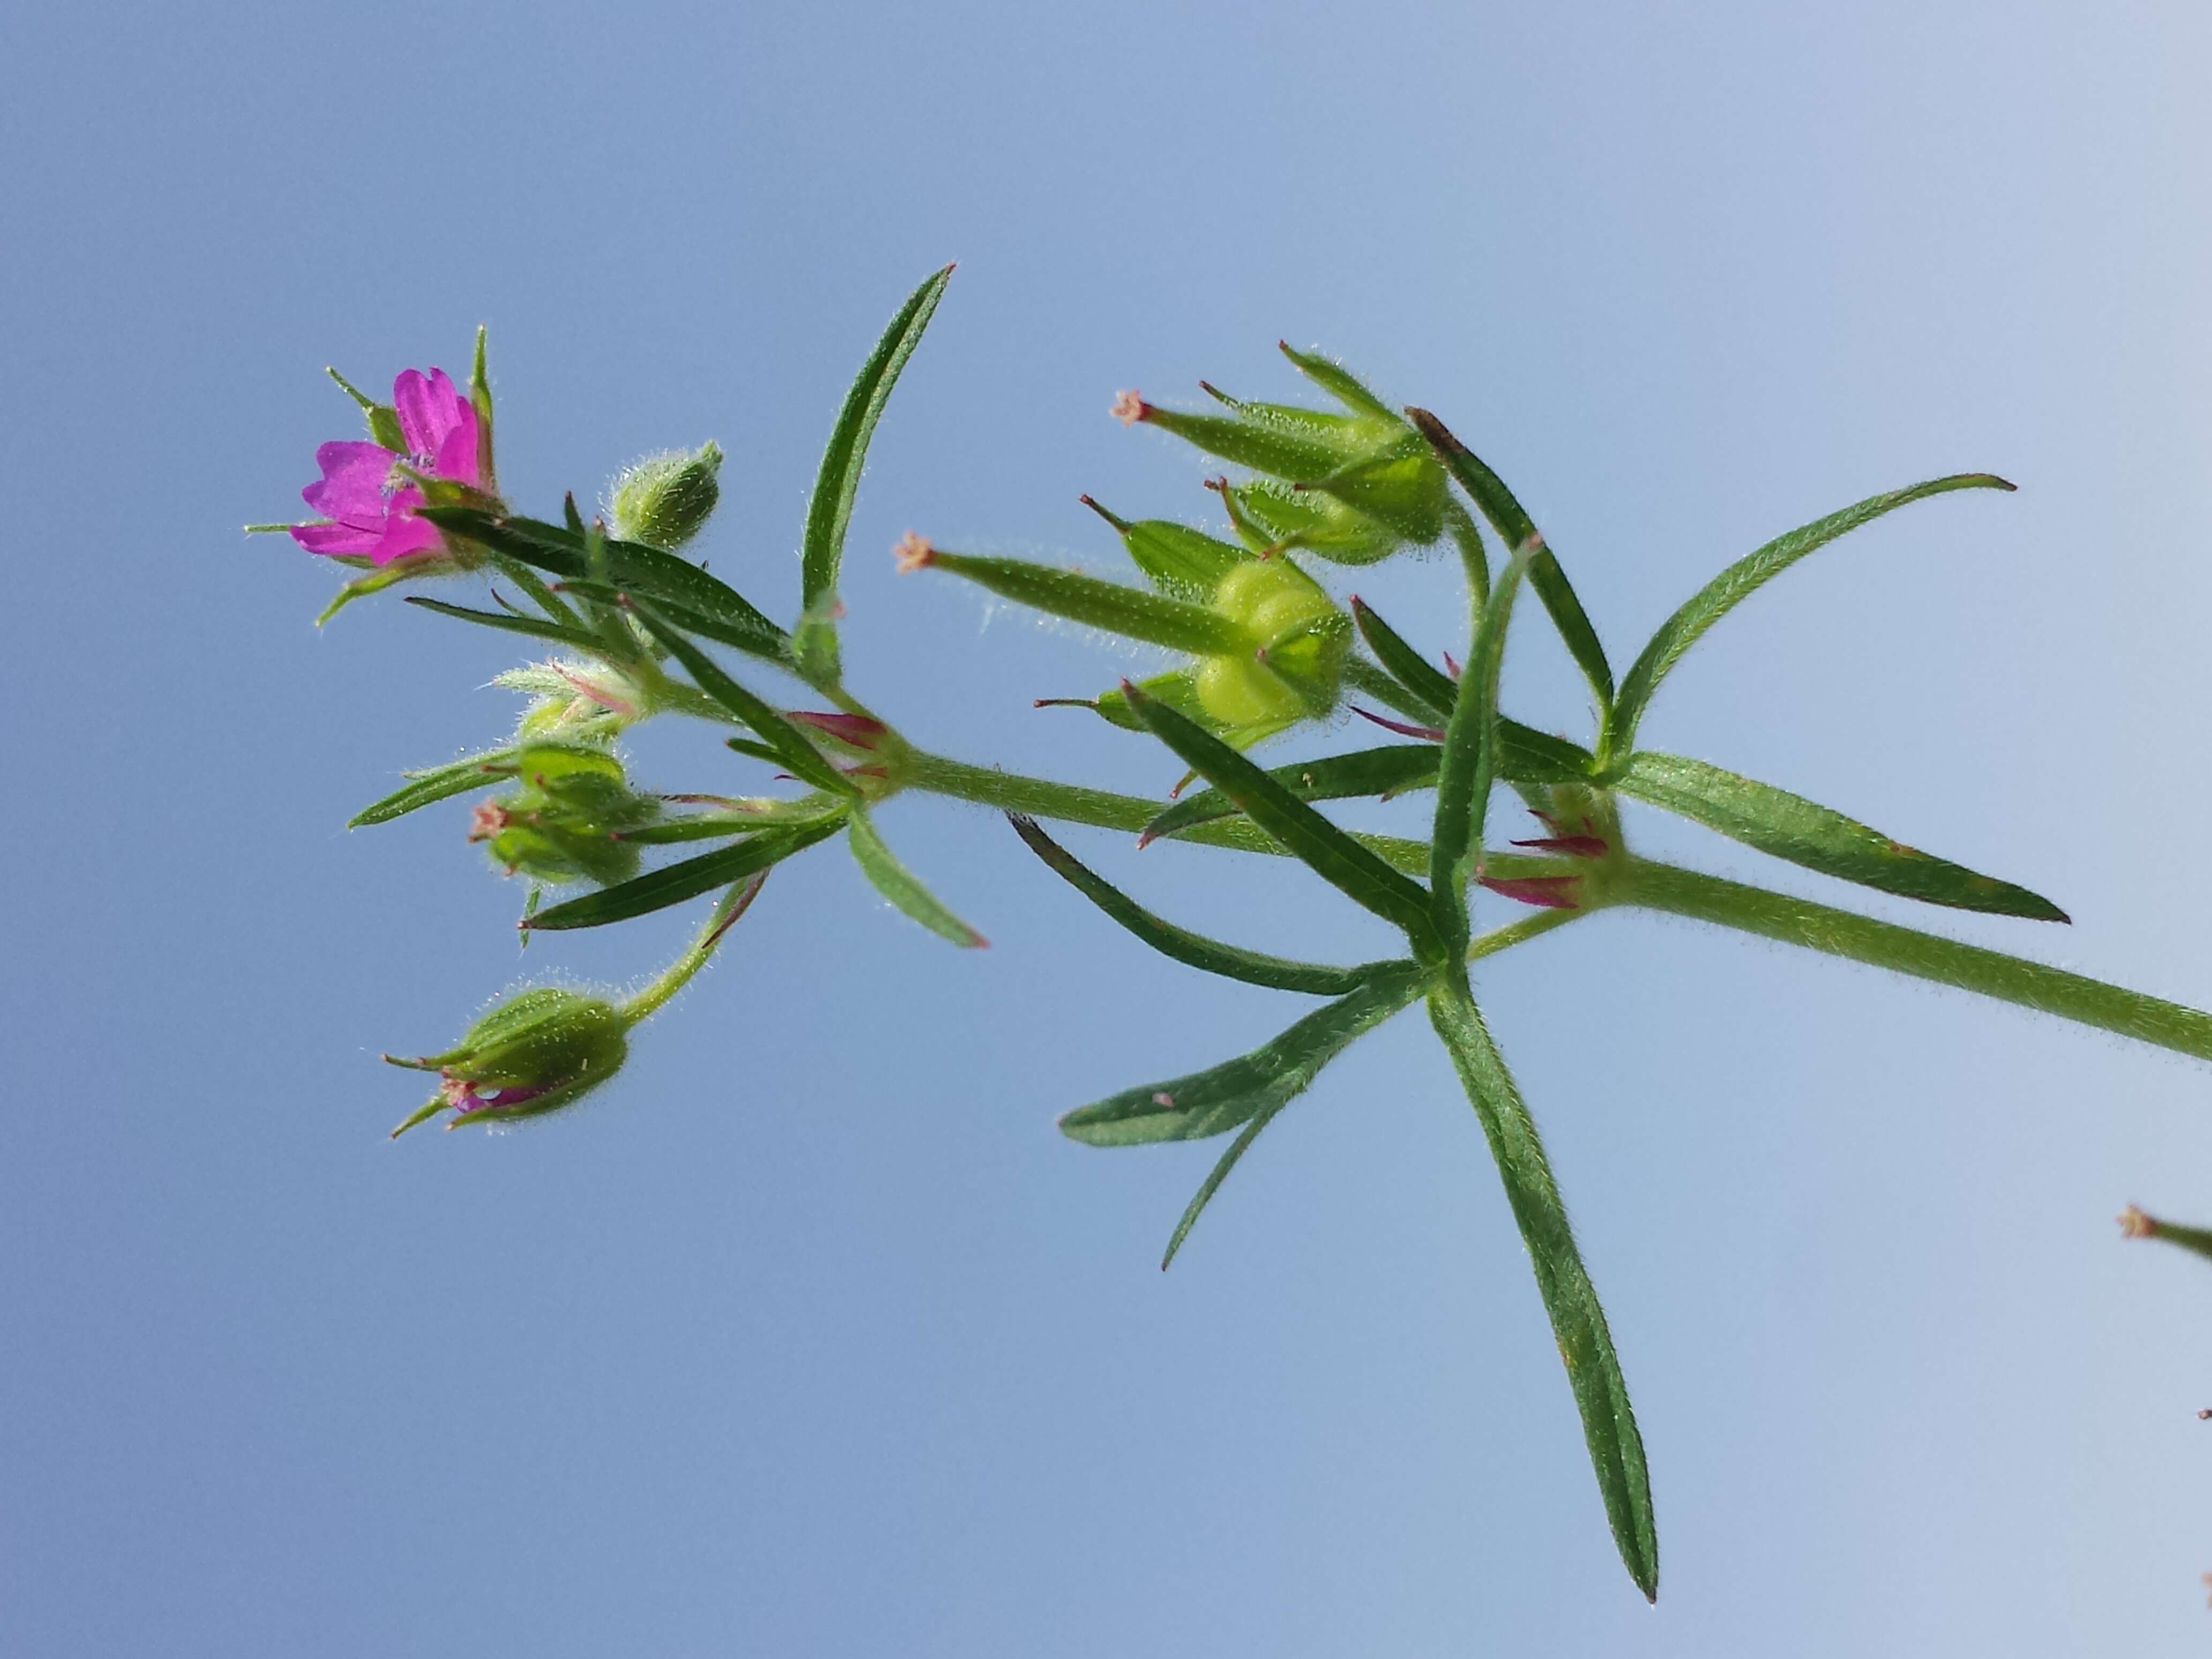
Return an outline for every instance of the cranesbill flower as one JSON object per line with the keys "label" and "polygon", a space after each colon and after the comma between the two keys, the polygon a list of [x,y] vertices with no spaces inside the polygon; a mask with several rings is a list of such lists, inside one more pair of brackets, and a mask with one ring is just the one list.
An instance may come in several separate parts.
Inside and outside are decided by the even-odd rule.
{"label": "cranesbill flower", "polygon": [[325,516],[322,521],[289,526],[292,538],[313,553],[362,558],[380,568],[404,556],[443,547],[437,527],[415,515],[426,496],[415,476],[447,480],[478,490],[488,487],[482,470],[479,418],[476,409],[443,370],[434,368],[428,375],[410,368],[395,379],[392,407],[406,453],[365,441],[325,442],[315,453],[323,477],[301,492],[306,503]]}

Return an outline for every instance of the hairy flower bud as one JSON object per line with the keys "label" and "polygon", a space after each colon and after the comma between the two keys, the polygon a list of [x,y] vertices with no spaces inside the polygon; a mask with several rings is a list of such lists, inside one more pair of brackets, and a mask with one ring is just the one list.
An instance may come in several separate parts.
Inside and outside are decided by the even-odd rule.
{"label": "hairy flower bud", "polygon": [[668,451],[634,464],[616,480],[609,498],[609,526],[617,538],[640,542],[670,551],[690,541],[703,526],[720,500],[718,474],[724,455],[717,444],[710,441],[694,452]]}
{"label": "hairy flower bud", "polygon": [[384,1056],[392,1065],[439,1073],[442,1081],[438,1094],[392,1132],[396,1135],[449,1108],[459,1114],[455,1120],[500,1120],[540,1115],[571,1103],[613,1076],[626,1059],[629,1020],[608,1000],[556,987],[537,987],[510,996],[477,1019],[456,1047],[444,1054],[410,1059]]}

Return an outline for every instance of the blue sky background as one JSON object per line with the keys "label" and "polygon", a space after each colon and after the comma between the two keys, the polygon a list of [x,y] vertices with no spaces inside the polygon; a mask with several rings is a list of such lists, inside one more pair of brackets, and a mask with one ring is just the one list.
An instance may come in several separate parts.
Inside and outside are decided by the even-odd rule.
{"label": "blue sky background", "polygon": [[[1136,659],[889,568],[894,538],[1113,562],[1081,489],[1131,514],[1204,514],[1197,458],[1105,418],[1113,391],[1290,392],[1275,338],[1323,343],[1395,395],[1435,406],[1515,483],[1571,568],[1617,660],[1728,557],[1879,488],[1986,466],[2023,489],[1930,502],[1850,538],[1747,606],[1671,679],[1646,733],[2057,897],[2073,928],[1937,916],[1938,927],[2211,1004],[2205,773],[2212,13],[2173,5],[1176,6],[18,7],[0,21],[0,480],[7,489],[11,877],[0,927],[0,1650],[68,1655],[1856,1654],[2167,1652],[2204,1640],[2212,1516],[2212,1270],[2115,1237],[2122,1202],[2212,1217],[2212,1077],[2201,1066],[1832,962],[1619,912],[1504,958],[1480,989],[1545,1128],[1626,1361],[1652,1456],[1665,1568],[1656,1611],[1618,1568],[1536,1296],[1474,1121],[1417,1016],[1360,1046],[1263,1139],[1164,1279],[1157,1251],[1213,1148],[1103,1154],[1057,1136],[1056,1110],[1247,1047],[1288,1020],[1288,1001],[1148,958],[972,809],[902,802],[886,832],[996,948],[957,954],[887,910],[832,846],[787,872],[605,1097],[531,1133],[383,1138],[417,1094],[374,1054],[439,1047],[520,972],[508,927],[519,899],[461,840],[464,806],[351,835],[343,820],[394,778],[503,732],[500,641],[386,603],[312,629],[331,570],[238,524],[293,513],[318,441],[353,432],[325,362],[367,385],[465,353],[489,322],[508,495],[543,511],[642,451],[717,436],[730,453],[714,568],[787,613],[805,490],[845,383],[902,293],[949,258],[961,270],[883,428],[852,529],[848,656],[856,689],[920,739],[963,755],[1158,792],[1174,769],[1139,741],[1030,699],[1096,690]],[[1355,960],[1378,933],[1298,872],[1070,836],[1164,909],[1263,945]],[[675,948],[685,916],[536,948],[530,968],[622,983]],[[1516,712],[1570,731],[1584,719],[1565,657],[1531,627],[1507,669]],[[1822,896],[1844,891],[1640,814],[1639,846]],[[1456,577],[1433,562],[1359,578],[1388,614],[1451,615]],[[670,787],[729,782],[709,743],[654,731],[638,752]]]}

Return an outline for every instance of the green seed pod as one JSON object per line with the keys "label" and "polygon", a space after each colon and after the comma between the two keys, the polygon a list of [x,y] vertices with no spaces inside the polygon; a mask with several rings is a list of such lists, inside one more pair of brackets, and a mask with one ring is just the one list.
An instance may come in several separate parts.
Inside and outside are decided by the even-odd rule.
{"label": "green seed pod", "polygon": [[517,751],[513,766],[520,787],[478,805],[470,839],[486,842],[493,861],[507,872],[554,884],[585,878],[609,886],[635,875],[641,860],[638,848],[622,836],[659,817],[660,803],[631,791],[620,760],[602,750],[533,744]]}
{"label": "green seed pod", "polygon": [[1222,580],[1214,594],[1213,607],[1261,643],[1250,653],[1206,657],[1196,670],[1195,691],[1199,702],[1213,720],[1230,727],[1279,726],[1334,707],[1351,632],[1349,621],[1322,587],[1285,557],[1242,563]]}
{"label": "green seed pod", "polygon": [[719,501],[718,471],[724,457],[718,445],[710,441],[694,452],[665,452],[638,462],[617,477],[609,497],[609,526],[614,537],[673,551],[690,541],[703,526]]}
{"label": "green seed pod", "polygon": [[512,995],[476,1020],[453,1050],[410,1060],[386,1056],[394,1065],[440,1073],[442,1081],[439,1094],[393,1132],[396,1135],[442,1110],[453,1108],[465,1118],[506,1119],[539,1115],[571,1103],[613,1076],[626,1060],[628,1021],[611,1002],[596,995],[552,987],[538,987]]}

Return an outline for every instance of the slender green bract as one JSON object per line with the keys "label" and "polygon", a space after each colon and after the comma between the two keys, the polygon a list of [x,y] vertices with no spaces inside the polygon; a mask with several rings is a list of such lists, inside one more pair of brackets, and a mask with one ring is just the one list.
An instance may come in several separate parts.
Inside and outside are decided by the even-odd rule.
{"label": "slender green bract", "polygon": [[2057,922],[2069,920],[2059,908],[2032,891],[1903,845],[1838,812],[1780,789],[1692,759],[1647,750],[1632,755],[1613,781],[1620,793],[1678,813],[1765,853],[1829,875],[1922,902],[1979,912]]}
{"label": "slender green bract", "polygon": [[1452,680],[1407,641],[1363,599],[1354,594],[1350,605],[1358,631],[1384,669],[1418,699],[1428,714],[1438,720],[1449,720],[1456,702],[1457,690]]}
{"label": "slender green bract", "polygon": [[1170,922],[1141,906],[1090,870],[1050,837],[1031,818],[1018,813],[1007,813],[1008,820],[1036,856],[1118,923],[1153,949],[1177,961],[1227,978],[1278,989],[1334,996],[1354,991],[1378,971],[1378,965],[1345,969],[1297,962],[1216,941]]}
{"label": "slender green bract", "polygon": [[817,623],[814,638],[828,642],[822,649],[828,659],[812,666],[833,679],[836,672],[835,635],[826,612],[834,605],[848,527],[871,439],[898,377],[918,345],[955,268],[950,264],[920,283],[896,314],[848,392],[824,453],[805,519],[802,558],[803,600],[806,613]]}
{"label": "slender green bract", "polygon": [[1355,1040],[1403,1008],[1419,994],[1423,981],[1412,963],[1395,972],[1377,975],[1348,994],[1312,1012],[1256,1050],[1200,1072],[1124,1091],[1066,1114],[1059,1121],[1063,1133],[1086,1145],[1109,1147],[1207,1138],[1240,1127],[1261,1112],[1277,1108],[1307,1088],[1327,1064]]}
{"label": "slender green bract", "polygon": [[1468,988],[1463,969],[1452,969],[1429,995],[1430,1020],[1451,1057],[1491,1147],[1515,1218],[1523,1238],[1572,1388],[1612,1531],[1624,1563],[1646,1598],[1656,1601],[1658,1574],[1657,1540],[1645,1456],[1625,1381],[1599,1300],[1582,1259],[1537,1129]]}
{"label": "slender green bract", "polygon": [[[1434,784],[1441,752],[1436,744],[1419,743],[1383,745],[1269,769],[1268,775],[1299,799],[1306,801],[1390,795]],[[1146,826],[1142,837],[1145,843],[1196,825],[1233,816],[1241,809],[1221,790],[1211,787],[1193,793],[1160,813]]]}
{"label": "slender green bract", "polygon": [[446,530],[561,578],[580,592],[584,583],[595,583],[602,598],[621,592],[678,608],[701,623],[691,629],[788,668],[791,659],[788,636],[734,589],[684,558],[643,544],[598,538],[605,568],[593,569],[589,532],[515,516],[501,516],[460,507],[424,507],[417,514]]}
{"label": "slender green bract", "polygon": [[1601,753],[1608,758],[1630,752],[1643,714],[1656,688],[1673,665],[1719,620],[1756,590],[1806,556],[1848,532],[1907,504],[1939,495],[1967,489],[2014,489],[2014,485],[1992,474],[1972,473],[1949,476],[1870,497],[1775,538],[1724,570],[1662,624],[1629,671],[1607,726]]}
{"label": "slender green bract", "polygon": [[961,920],[901,863],[884,843],[866,811],[856,804],[848,811],[848,841],[858,865],[876,890],[902,912],[933,933],[963,948],[981,948],[989,943],[981,933]]}
{"label": "slender green bract", "polygon": [[603,651],[605,641],[587,629],[550,620],[461,606],[422,596],[406,596],[404,602],[428,611],[497,629],[543,639],[586,651]]}

